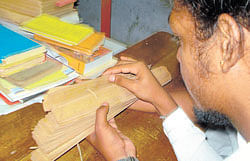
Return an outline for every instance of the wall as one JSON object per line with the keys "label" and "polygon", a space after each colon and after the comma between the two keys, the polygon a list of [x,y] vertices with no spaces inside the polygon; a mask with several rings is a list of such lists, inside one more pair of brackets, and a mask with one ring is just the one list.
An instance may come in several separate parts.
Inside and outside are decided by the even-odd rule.
{"label": "wall", "polygon": [[[168,24],[168,17],[171,11],[170,6],[171,6],[169,0],[113,0],[112,3],[111,29],[111,37],[115,39],[125,43],[129,45],[137,42],[145,38],[158,31],[164,31],[171,32],[170,28]],[[94,27],[99,31],[100,29],[100,18],[101,0],[80,0],[78,8],[79,14],[83,21],[85,23],[89,24]]]}

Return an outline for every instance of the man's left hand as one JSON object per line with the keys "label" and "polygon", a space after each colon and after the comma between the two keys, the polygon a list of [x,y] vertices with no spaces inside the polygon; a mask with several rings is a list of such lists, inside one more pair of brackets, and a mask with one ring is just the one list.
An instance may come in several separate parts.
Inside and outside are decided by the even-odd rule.
{"label": "man's left hand", "polygon": [[87,139],[100,153],[104,156],[106,160],[111,161],[116,161],[130,156],[132,157],[136,157],[136,150],[134,145],[130,139],[121,133],[120,129],[119,131],[118,129],[114,119],[111,119],[108,123],[107,119],[108,107],[109,109],[108,104],[104,104],[98,109],[97,110],[96,115],[95,132],[88,136]]}

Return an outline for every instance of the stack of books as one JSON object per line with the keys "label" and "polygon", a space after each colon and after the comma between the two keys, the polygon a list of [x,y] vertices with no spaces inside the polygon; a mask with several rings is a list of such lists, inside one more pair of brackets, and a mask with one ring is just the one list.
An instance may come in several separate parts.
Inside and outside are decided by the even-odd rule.
{"label": "stack of books", "polygon": [[[29,99],[27,99],[58,85],[68,82],[78,76],[73,70],[50,58],[46,57],[46,48],[42,45],[37,42],[11,30],[4,26],[0,24],[0,34],[1,36],[0,41],[1,45],[0,52],[0,98],[5,101],[6,105],[11,105],[21,103],[23,103]],[[0,111],[4,111],[1,108]],[[0,104],[3,105],[3,102]]]}
{"label": "stack of books", "polygon": [[111,41],[106,42],[105,34],[100,32],[95,31],[93,28],[85,24],[72,24],[65,22],[54,16],[46,14],[43,14],[23,24],[22,29],[34,33],[34,38],[39,41],[48,44],[51,49],[55,52],[64,57],[67,61],[67,65],[72,68],[84,77],[90,75],[89,73],[94,73],[104,69],[105,67],[109,67],[109,63],[113,65],[116,61],[112,59],[114,54],[121,51],[127,48],[114,42],[113,43],[110,48]]}
{"label": "stack of books", "polygon": [[45,51],[46,51],[45,47],[44,47],[38,43],[31,40],[13,31],[1,25],[0,26],[0,36],[1,34],[0,42],[1,46],[0,51],[0,76],[3,77],[7,77],[12,74],[17,72],[31,67],[44,61],[45,59]]}
{"label": "stack of books", "polygon": [[19,24],[30,19],[35,17],[43,13],[45,13],[57,16],[61,16],[71,12],[74,10],[73,8],[75,0],[1,0],[0,3],[0,18],[2,18]]}
{"label": "stack of books", "polygon": [[[109,102],[109,111],[107,119],[111,119],[137,100],[137,98],[130,92],[126,89],[108,81],[108,76],[103,76],[96,79],[81,82],[81,83],[63,87],[57,87],[48,91],[44,98],[43,107],[44,111],[48,113],[37,124],[32,132],[32,136],[36,142],[38,147],[39,148],[31,153],[31,161],[48,161],[55,160],[94,131],[96,109],[105,101]],[[161,66],[157,68],[152,69],[152,72],[162,86],[171,81],[171,76],[166,67]],[[135,75],[125,74],[123,76],[129,79],[135,79]]]}

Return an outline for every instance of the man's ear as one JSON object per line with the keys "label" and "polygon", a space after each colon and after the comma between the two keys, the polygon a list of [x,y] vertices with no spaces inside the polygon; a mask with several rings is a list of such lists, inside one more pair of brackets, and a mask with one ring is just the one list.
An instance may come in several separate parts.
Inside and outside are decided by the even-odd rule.
{"label": "man's ear", "polygon": [[217,25],[221,36],[221,44],[222,52],[220,64],[222,71],[223,72],[227,72],[229,71],[231,67],[233,67],[242,56],[242,43],[241,39],[242,39],[241,35],[241,31],[240,27],[234,19],[234,18],[227,14],[221,14],[218,19],[218,23]]}

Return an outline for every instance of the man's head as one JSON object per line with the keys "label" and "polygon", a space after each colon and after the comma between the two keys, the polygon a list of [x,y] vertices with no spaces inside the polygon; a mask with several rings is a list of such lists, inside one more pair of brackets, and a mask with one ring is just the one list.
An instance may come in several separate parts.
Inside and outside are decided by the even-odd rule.
{"label": "man's head", "polygon": [[250,82],[250,45],[246,42],[250,40],[250,0],[175,0],[173,9],[169,21],[172,30],[180,39],[180,46],[178,50],[177,57],[180,63],[181,71],[186,86],[197,105],[199,110],[208,111],[215,111],[226,115],[230,117],[238,112],[240,107],[246,106],[247,103],[244,94],[250,95],[249,90],[249,84],[247,87],[247,82]]}

